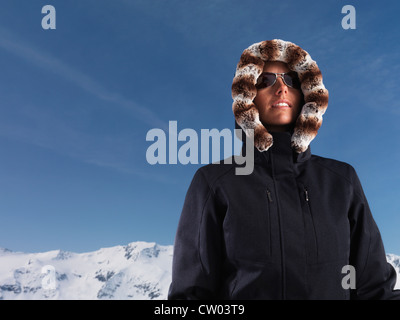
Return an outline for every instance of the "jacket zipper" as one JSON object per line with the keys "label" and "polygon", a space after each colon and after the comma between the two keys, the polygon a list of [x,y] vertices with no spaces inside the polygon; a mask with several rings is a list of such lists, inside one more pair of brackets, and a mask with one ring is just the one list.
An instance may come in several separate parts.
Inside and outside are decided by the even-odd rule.
{"label": "jacket zipper", "polygon": [[[282,295],[282,299],[286,301],[286,268],[285,264],[284,247],[284,241],[282,233],[281,208],[280,210],[279,200],[276,204],[277,212],[278,223],[279,233],[280,246],[281,262],[281,267]],[[272,176],[274,192],[276,199],[279,199],[279,194],[277,190],[275,173],[275,169],[274,158],[272,153],[270,153],[270,158],[272,169]]]}
{"label": "jacket zipper", "polygon": [[268,233],[269,231],[269,256],[271,256],[272,252],[272,243],[271,226],[271,221],[270,217],[271,213],[271,204],[273,201],[271,193],[269,189],[266,190],[268,201],[269,201],[267,211]]}
{"label": "jacket zipper", "polygon": [[305,195],[305,199],[307,202],[308,204],[309,202],[309,200],[308,191],[305,187],[304,189]]}
{"label": "jacket zipper", "polygon": [[273,202],[270,190],[268,188],[267,191],[267,196],[270,203],[272,203]]}
{"label": "jacket zipper", "polygon": [[305,186],[304,189],[305,198],[309,211],[311,219],[314,236],[316,249],[316,254],[318,260],[318,247],[317,234],[316,232],[314,220],[311,208],[310,201],[309,193],[307,188]]}

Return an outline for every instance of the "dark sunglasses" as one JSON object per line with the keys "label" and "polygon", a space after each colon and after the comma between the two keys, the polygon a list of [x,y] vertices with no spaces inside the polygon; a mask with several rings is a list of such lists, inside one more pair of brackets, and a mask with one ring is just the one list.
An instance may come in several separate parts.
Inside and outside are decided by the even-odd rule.
{"label": "dark sunglasses", "polygon": [[273,86],[277,80],[278,76],[282,78],[284,83],[289,87],[296,89],[300,89],[301,85],[298,77],[296,72],[292,71],[285,73],[279,73],[263,72],[259,77],[256,84],[256,88],[258,89],[262,89],[268,87]]}

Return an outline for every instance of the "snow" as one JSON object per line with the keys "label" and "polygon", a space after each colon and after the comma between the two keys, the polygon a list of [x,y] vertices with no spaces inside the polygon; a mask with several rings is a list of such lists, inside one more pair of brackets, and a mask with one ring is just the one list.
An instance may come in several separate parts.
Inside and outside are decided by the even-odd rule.
{"label": "snow", "polygon": [[172,256],[173,246],[162,246],[155,243],[135,242],[127,245],[101,249],[93,252],[83,253],[75,253],[58,250],[41,253],[23,253],[0,249],[0,299],[31,299],[40,300],[45,299],[76,300],[83,299],[87,300],[102,299],[138,299],[142,300],[155,299],[166,299],[171,277]]}
{"label": "snow", "polygon": [[[76,253],[59,250],[50,251],[41,253],[30,253],[14,252],[0,247],[0,299],[27,300],[42,300],[46,299],[77,300],[117,299],[126,300],[148,300],[153,299],[166,300],[171,278],[173,246],[162,246],[155,243],[141,242],[133,242],[127,245],[100,249],[96,251],[85,253]],[[400,256],[392,254],[387,254],[387,259],[396,269],[398,277],[395,289],[400,289]]]}
{"label": "snow", "polygon": [[400,290],[400,256],[399,256],[392,254],[387,254],[386,257],[387,257],[387,261],[394,267],[397,273],[397,281],[395,286],[395,290],[396,289]]}

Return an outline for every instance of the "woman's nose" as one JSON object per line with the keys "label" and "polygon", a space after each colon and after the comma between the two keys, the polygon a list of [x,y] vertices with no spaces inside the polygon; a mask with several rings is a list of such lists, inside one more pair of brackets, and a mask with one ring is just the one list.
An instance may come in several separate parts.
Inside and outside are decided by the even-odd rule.
{"label": "woman's nose", "polygon": [[287,86],[281,77],[278,77],[275,84],[276,87],[275,92],[276,95],[281,95],[282,93],[287,94],[288,92],[288,88]]}

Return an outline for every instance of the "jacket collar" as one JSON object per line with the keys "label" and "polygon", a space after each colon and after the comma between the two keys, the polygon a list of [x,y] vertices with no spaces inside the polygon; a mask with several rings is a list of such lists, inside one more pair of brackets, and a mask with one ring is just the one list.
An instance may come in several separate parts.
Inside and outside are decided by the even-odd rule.
{"label": "jacket collar", "polygon": [[292,132],[272,132],[273,140],[273,146],[266,151],[261,152],[254,148],[254,159],[255,163],[264,164],[271,164],[271,157],[274,157],[274,165],[280,167],[286,165],[292,166],[296,163],[301,163],[306,161],[311,158],[311,152],[310,145],[303,153],[298,153],[294,151],[291,145],[291,140]]}

